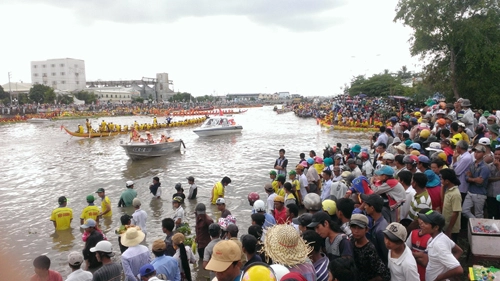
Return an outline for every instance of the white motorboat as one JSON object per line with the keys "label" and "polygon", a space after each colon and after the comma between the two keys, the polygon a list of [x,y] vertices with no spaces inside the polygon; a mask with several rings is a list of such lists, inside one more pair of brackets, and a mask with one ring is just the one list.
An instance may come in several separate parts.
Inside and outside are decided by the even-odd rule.
{"label": "white motorboat", "polygon": [[205,121],[199,129],[194,130],[192,131],[201,137],[239,133],[242,131],[243,127],[235,123],[234,119],[223,116],[217,116],[215,117],[211,117]]}
{"label": "white motorboat", "polygon": [[44,118],[31,118],[26,120],[28,121],[26,122],[33,123],[43,123],[51,121],[50,119]]}
{"label": "white motorboat", "polygon": [[167,141],[168,142],[149,143],[149,141],[140,142],[136,142],[120,143],[120,146],[124,148],[126,153],[131,160],[139,160],[147,158],[164,156],[168,154],[180,151],[181,144],[186,148],[181,138],[177,140]]}

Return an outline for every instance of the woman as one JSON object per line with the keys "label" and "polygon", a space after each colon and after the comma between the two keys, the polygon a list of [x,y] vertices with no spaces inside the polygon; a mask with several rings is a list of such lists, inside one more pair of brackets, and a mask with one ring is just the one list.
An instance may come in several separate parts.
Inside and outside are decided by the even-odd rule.
{"label": "woman", "polygon": [[285,196],[285,206],[287,206],[289,204],[297,204],[297,202],[296,198],[297,198],[295,190],[290,182],[286,182],[285,184],[284,182]]}
{"label": "woman", "polygon": [[173,235],[172,240],[173,246],[176,251],[173,257],[177,259],[181,269],[181,280],[185,280],[192,281],[191,276],[191,271],[189,263],[193,264],[197,261],[190,247],[184,245],[185,237],[182,233],[177,233]]}

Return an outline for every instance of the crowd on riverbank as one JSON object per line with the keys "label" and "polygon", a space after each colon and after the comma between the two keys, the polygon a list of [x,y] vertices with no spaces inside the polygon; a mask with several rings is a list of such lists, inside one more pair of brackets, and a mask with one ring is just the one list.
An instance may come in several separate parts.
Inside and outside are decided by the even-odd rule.
{"label": "crowd on riverbank", "polygon": [[[277,275],[277,280],[369,280],[439,280],[460,276],[464,270],[459,261],[464,249],[459,248],[459,239],[466,240],[463,233],[469,222],[477,218],[498,218],[500,204],[497,199],[500,189],[500,149],[498,145],[498,118],[488,112],[474,113],[469,100],[459,100],[452,104],[437,100],[421,109],[406,109],[388,118],[390,126],[380,125],[370,145],[365,147],[360,144],[338,144],[325,147],[322,153],[309,152],[309,158],[304,154],[292,162],[282,149],[269,174],[270,182],[247,196],[252,215],[237,221],[252,221],[246,235],[237,235],[243,232],[225,207],[226,202],[225,193],[230,193],[231,178],[224,178],[213,186],[211,202],[199,203],[196,207],[195,239],[199,263],[221,280],[242,280],[264,279],[260,274]],[[129,204],[136,209],[131,219],[124,216],[120,243],[127,248],[121,255],[122,265],[113,266],[115,276],[123,271],[129,280],[135,280],[138,273],[142,280],[155,280],[153,276],[164,274],[162,270],[179,268],[169,280],[188,279],[189,264],[197,260],[184,237],[176,234],[176,228],[183,228],[183,201],[192,198],[190,178],[190,191],[186,198],[180,186],[173,195],[158,195],[159,188],[151,190],[154,197],[171,197],[175,211],[173,218],[163,218],[162,228],[167,237],[155,242],[150,250],[141,244],[147,234],[139,201],[134,199],[133,183],[127,182],[126,196],[122,195],[124,204]],[[87,257],[111,263],[95,266],[94,280],[110,280],[100,278],[103,269],[114,262],[108,257],[119,251],[100,239],[97,220],[88,219],[81,224],[86,231],[99,238],[86,242]],[[205,204],[214,204],[225,217],[217,221],[207,216]],[[477,230],[485,233],[495,231],[484,226]],[[106,204],[97,210],[103,214],[108,208]],[[169,265],[162,267],[158,263],[168,260]],[[86,266],[85,257],[79,264]],[[341,106],[341,112],[351,112]]]}

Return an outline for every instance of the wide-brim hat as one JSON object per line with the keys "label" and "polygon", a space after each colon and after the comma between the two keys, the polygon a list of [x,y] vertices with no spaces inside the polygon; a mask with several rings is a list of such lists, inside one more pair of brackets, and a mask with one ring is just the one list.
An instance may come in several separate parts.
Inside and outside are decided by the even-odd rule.
{"label": "wide-brim hat", "polygon": [[461,106],[466,107],[470,107],[471,105],[470,100],[468,99],[463,99],[461,103]]}
{"label": "wide-brim hat", "polygon": [[145,236],[145,234],[140,230],[136,228],[132,227],[133,228],[128,228],[126,232],[121,235],[121,242],[123,246],[130,247],[136,246],[139,244],[144,240]]}
{"label": "wide-brim hat", "polygon": [[268,257],[272,259],[274,263],[290,267],[306,262],[310,253],[312,252],[312,248],[301,238],[296,230],[292,225],[280,224],[268,228],[265,238],[263,250]]}

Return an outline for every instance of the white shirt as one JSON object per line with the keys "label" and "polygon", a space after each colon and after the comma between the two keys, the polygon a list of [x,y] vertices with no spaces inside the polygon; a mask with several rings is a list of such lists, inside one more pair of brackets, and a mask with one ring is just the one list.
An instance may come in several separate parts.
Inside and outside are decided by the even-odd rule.
{"label": "white shirt", "polygon": [[362,176],[362,172],[357,165],[356,165],[355,169],[352,172],[351,170],[351,175],[355,176],[353,177],[355,178],[361,176]]}
{"label": "white shirt", "polygon": [[415,189],[410,185],[405,191],[406,199],[405,197],[405,202],[400,208],[400,219],[402,219],[409,218],[409,214],[411,206],[411,203],[416,193]]}
{"label": "white shirt", "polygon": [[147,214],[144,210],[140,209],[137,209],[132,215],[132,224],[136,226],[139,226],[144,233],[147,234],[146,223],[147,218]]}
{"label": "white shirt", "polygon": [[267,213],[271,213],[274,209],[274,199],[277,195],[276,193],[272,193],[272,194],[268,196],[267,201],[266,211]]}
{"label": "white shirt", "polygon": [[391,275],[391,281],[419,281],[420,277],[418,271],[416,261],[409,247],[405,246],[405,249],[402,255],[398,258],[391,258],[391,250],[388,250],[388,267],[390,271]]}
{"label": "white shirt", "polygon": [[323,186],[322,187],[321,196],[321,201],[323,201],[327,199],[330,199],[331,191],[332,182],[329,178],[329,180],[325,181]]}
{"label": "white shirt", "polygon": [[346,186],[345,181],[341,180],[343,181],[334,182],[331,186],[330,191],[330,195],[332,195],[336,197],[338,199],[340,199],[344,197],[348,189],[347,184]]}
{"label": "white shirt", "polygon": [[451,250],[456,244],[443,233],[442,232],[430,240],[427,247],[428,255],[429,260],[426,269],[426,276],[425,280],[436,280],[437,276],[445,272],[453,269],[459,266],[461,266],[457,259],[452,254]]}
{"label": "white shirt", "polygon": [[307,191],[306,186],[308,186],[308,181],[306,176],[303,172],[302,176],[301,174],[298,179],[300,184],[300,191],[303,199],[307,194]]}
{"label": "white shirt", "polygon": [[370,179],[373,175],[374,169],[372,164],[370,160],[366,160],[368,161],[364,161],[362,167],[362,172],[364,172],[367,178]]}
{"label": "white shirt", "polygon": [[93,275],[91,272],[82,270],[83,269],[79,269],[75,271],[74,271],[68,275],[66,281],[92,281]]}
{"label": "white shirt", "polygon": [[179,206],[174,212],[173,219],[175,223],[179,218],[181,219],[181,223],[182,223],[184,216],[184,208],[183,210],[182,206]]}

